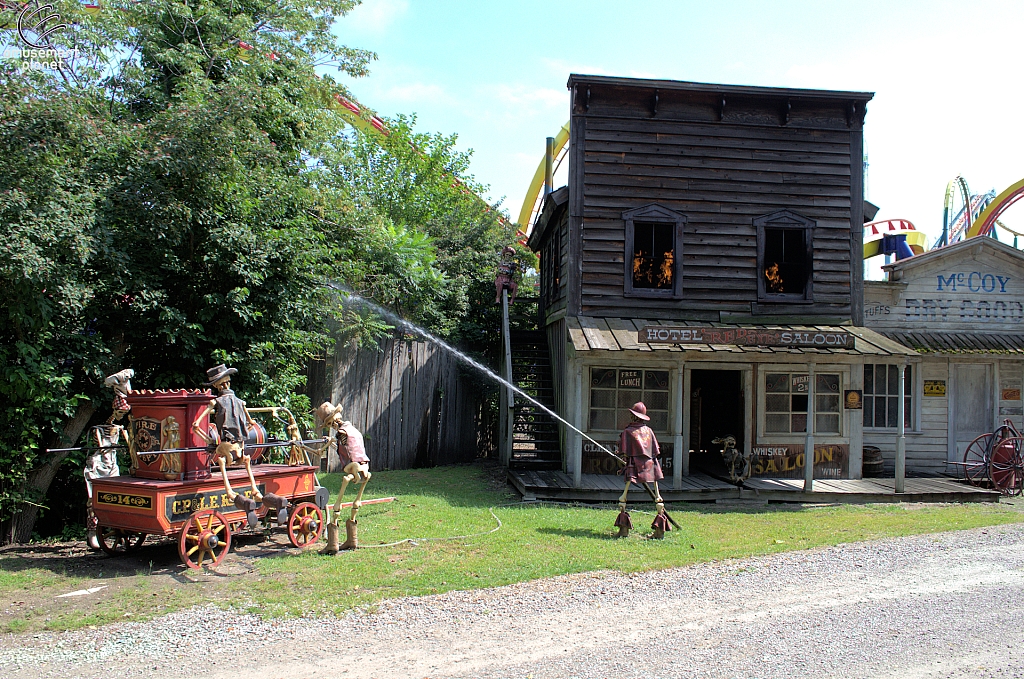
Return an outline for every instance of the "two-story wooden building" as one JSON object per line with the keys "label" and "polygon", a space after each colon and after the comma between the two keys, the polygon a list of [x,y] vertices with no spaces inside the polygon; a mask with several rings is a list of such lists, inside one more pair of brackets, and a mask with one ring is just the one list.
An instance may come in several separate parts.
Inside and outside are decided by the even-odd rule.
{"label": "two-story wooden building", "polygon": [[[684,82],[573,75],[568,80],[571,114],[568,185],[548,194],[528,242],[540,254],[542,311],[555,379],[555,403],[560,414],[598,441],[613,443],[628,420],[627,405],[643,400],[663,446],[665,472],[677,482],[692,470],[721,464],[713,438],[732,435],[741,449],[753,452],[755,476],[802,478],[810,401],[816,478],[860,478],[863,437],[858,397],[863,388],[864,366],[912,357],[913,351],[862,326],[863,121],[870,93],[714,85]],[[563,431],[563,466],[578,486],[584,473],[615,473],[615,463],[569,429]]]}

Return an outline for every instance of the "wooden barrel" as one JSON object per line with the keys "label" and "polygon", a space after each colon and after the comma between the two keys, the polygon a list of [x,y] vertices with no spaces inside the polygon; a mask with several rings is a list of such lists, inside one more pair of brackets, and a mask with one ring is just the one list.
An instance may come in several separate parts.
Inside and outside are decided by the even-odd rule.
{"label": "wooden barrel", "polygon": [[862,473],[863,477],[872,478],[882,477],[884,473],[884,464],[881,451],[878,447],[872,446],[863,446],[863,454]]}

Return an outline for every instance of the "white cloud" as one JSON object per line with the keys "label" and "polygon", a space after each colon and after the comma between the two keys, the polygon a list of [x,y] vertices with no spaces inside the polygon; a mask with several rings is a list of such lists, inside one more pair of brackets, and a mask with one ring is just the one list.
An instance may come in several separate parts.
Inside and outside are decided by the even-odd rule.
{"label": "white cloud", "polygon": [[534,110],[539,106],[543,108],[554,108],[568,110],[568,89],[540,88],[534,88],[522,85],[499,84],[495,86],[484,88],[483,94],[507,105],[518,107],[529,107]]}
{"label": "white cloud", "polygon": [[409,4],[407,0],[365,0],[346,17],[346,26],[355,30],[368,33],[380,33],[385,31],[400,17],[405,14],[408,9]]}
{"label": "white cloud", "polygon": [[440,85],[418,82],[393,85],[383,90],[380,96],[391,101],[405,104],[434,103],[450,99],[450,97]]}

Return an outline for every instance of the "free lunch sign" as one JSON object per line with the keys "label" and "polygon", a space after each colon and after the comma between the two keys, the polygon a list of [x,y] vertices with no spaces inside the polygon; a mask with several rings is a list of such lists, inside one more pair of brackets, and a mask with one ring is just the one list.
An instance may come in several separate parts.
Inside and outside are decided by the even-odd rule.
{"label": "free lunch sign", "polygon": [[785,329],[645,326],[638,334],[638,342],[645,343],[688,344],[716,344],[745,346],[814,347],[821,348],[853,348],[855,339],[853,335],[841,330],[807,330]]}

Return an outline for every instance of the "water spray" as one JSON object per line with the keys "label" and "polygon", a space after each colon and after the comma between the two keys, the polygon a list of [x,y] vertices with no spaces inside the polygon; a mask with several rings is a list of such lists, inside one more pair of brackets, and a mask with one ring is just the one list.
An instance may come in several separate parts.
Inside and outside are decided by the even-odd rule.
{"label": "water spray", "polygon": [[[626,466],[625,460],[572,424],[514,384],[498,375],[488,368],[424,329],[406,320],[394,313],[336,283],[328,282],[328,286],[354,301],[371,309],[392,323],[414,335],[419,336],[436,345],[478,371],[511,390],[575,432],[596,446],[603,452],[613,458],[622,466]],[[651,498],[657,503],[657,495],[648,483],[644,482],[643,487]],[[665,515],[676,528],[682,529],[665,511]]]}

